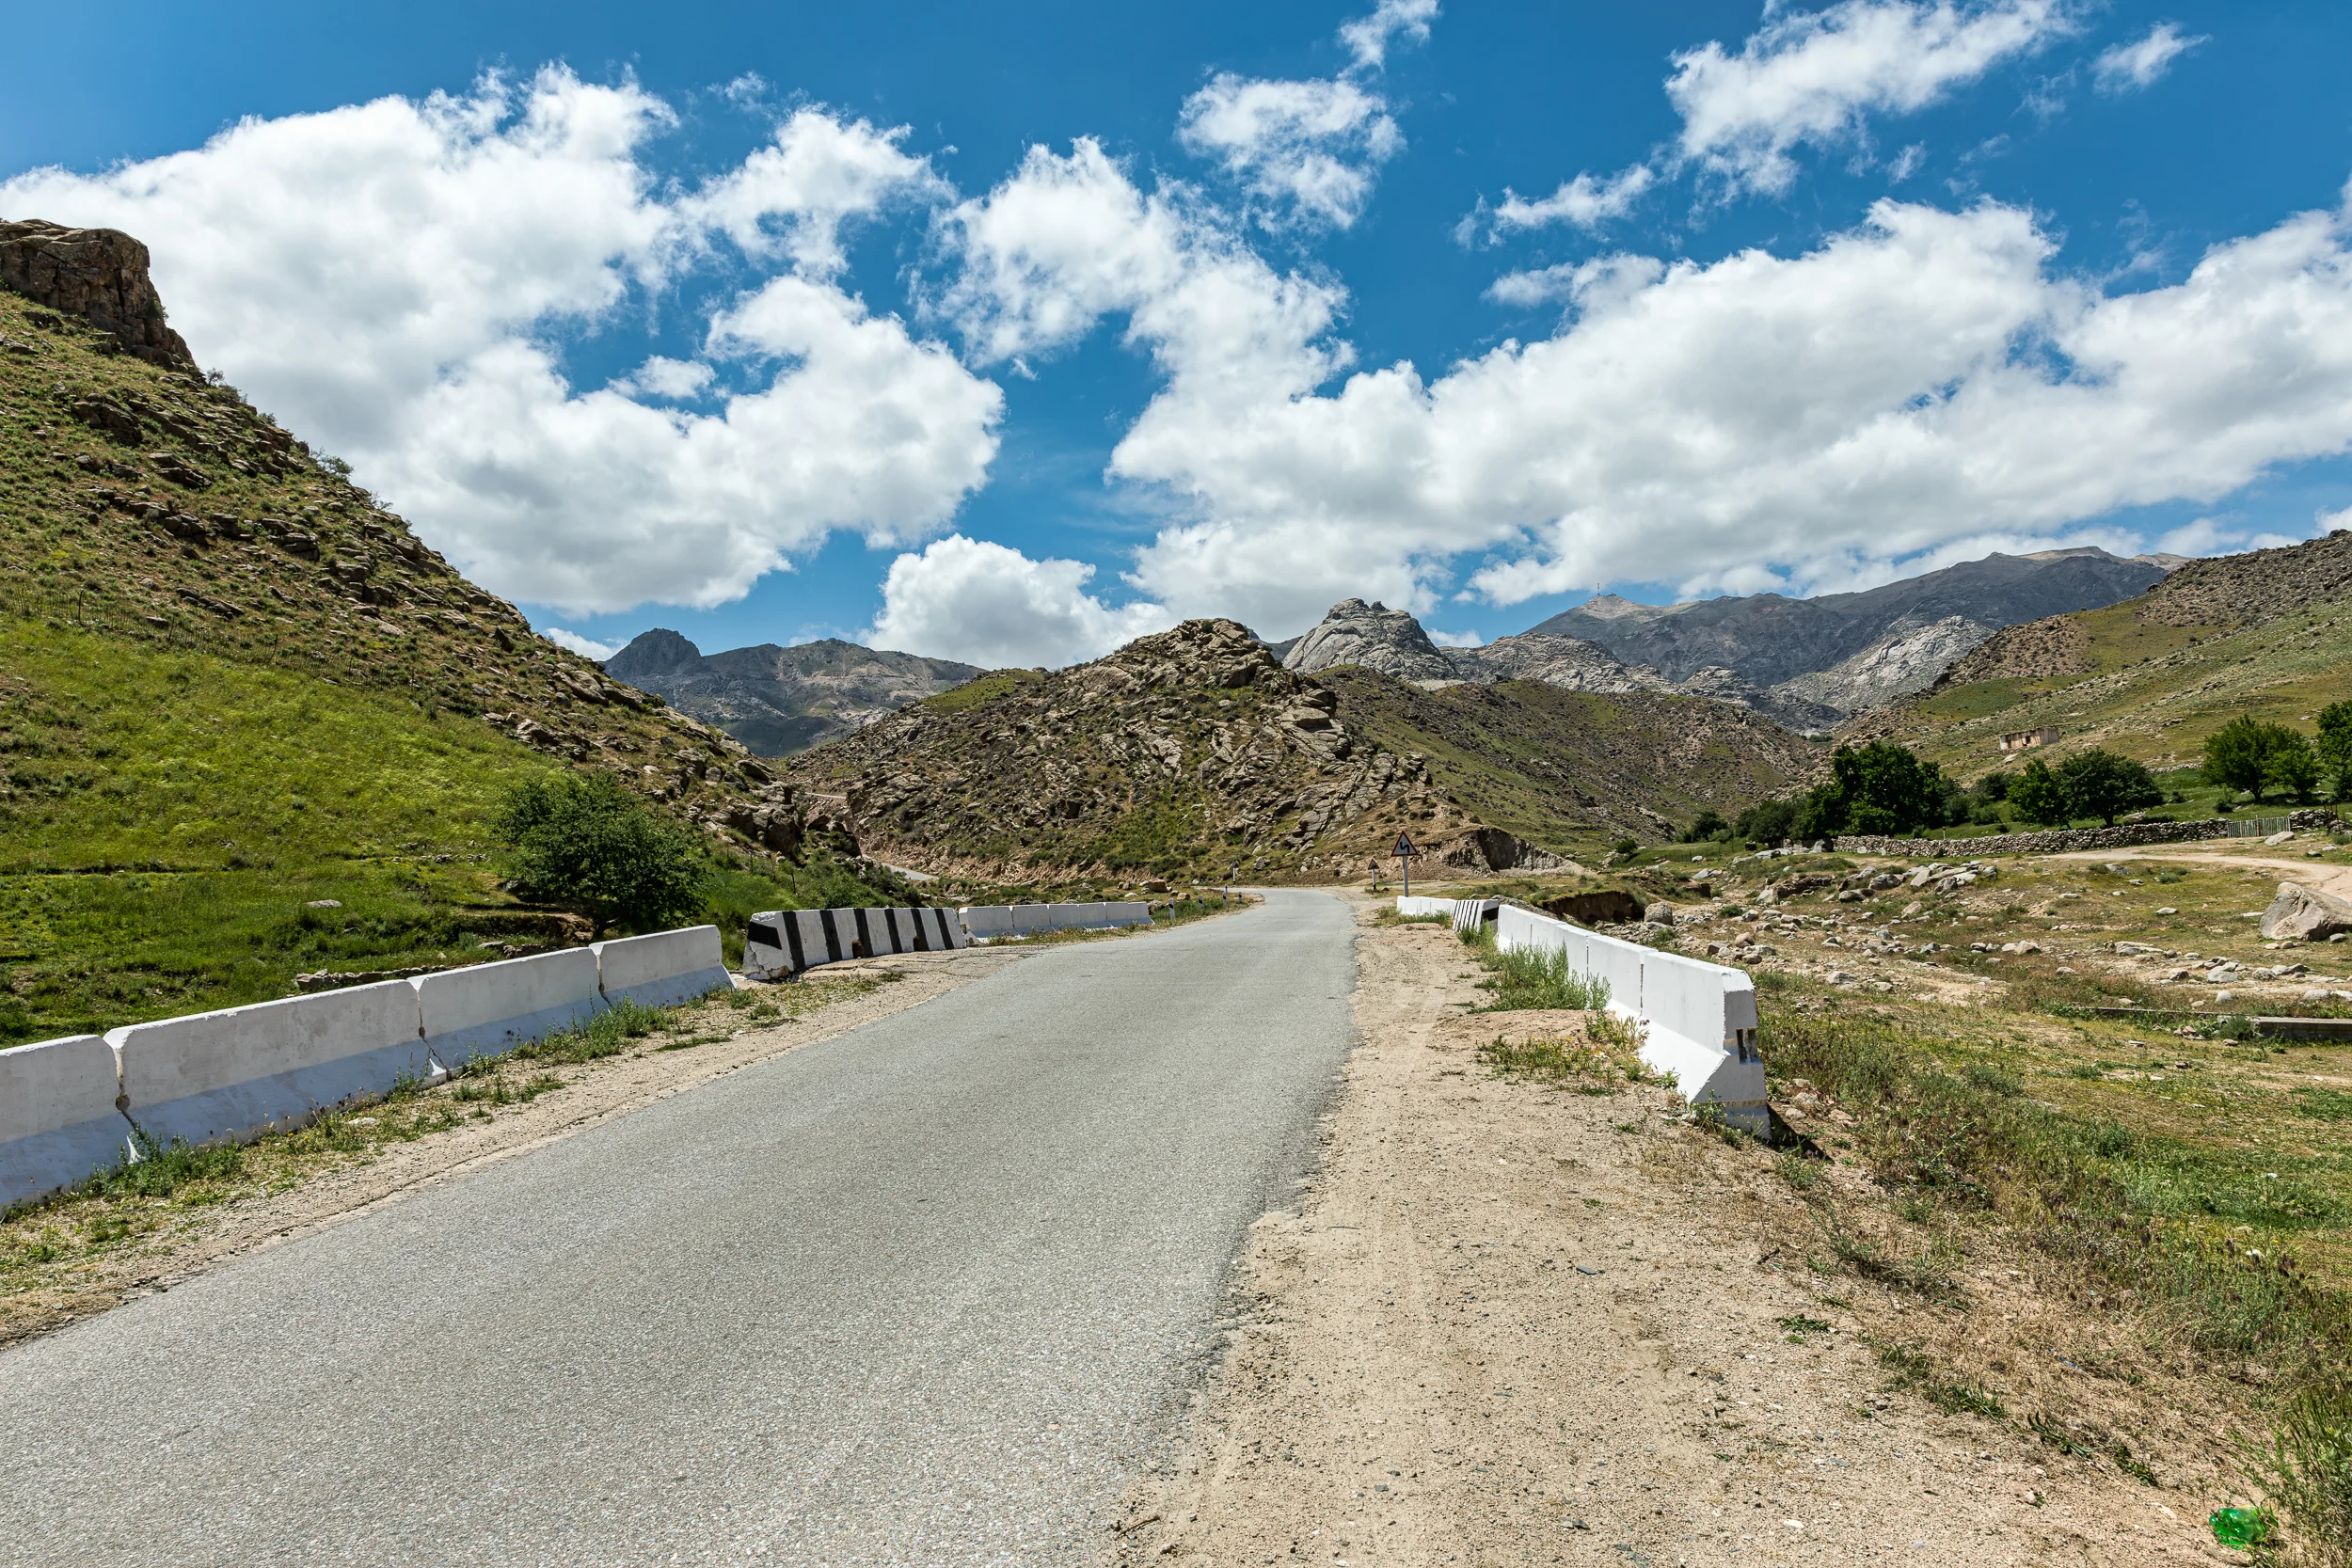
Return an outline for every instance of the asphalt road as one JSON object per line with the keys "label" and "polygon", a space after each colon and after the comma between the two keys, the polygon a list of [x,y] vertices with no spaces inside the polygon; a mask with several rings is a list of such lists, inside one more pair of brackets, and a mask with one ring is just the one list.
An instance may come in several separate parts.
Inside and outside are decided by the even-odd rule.
{"label": "asphalt road", "polygon": [[1052,948],[916,1009],[719,1080],[490,1169],[0,1354],[0,1560],[40,1564],[591,1563],[1037,1564],[1087,1561],[1103,1544],[1124,1482],[1166,1437],[1215,1338],[1226,1272],[1248,1224],[1293,1191],[1350,1040],[1351,920],[1335,899],[1277,891],[1261,910],[1135,940]]}

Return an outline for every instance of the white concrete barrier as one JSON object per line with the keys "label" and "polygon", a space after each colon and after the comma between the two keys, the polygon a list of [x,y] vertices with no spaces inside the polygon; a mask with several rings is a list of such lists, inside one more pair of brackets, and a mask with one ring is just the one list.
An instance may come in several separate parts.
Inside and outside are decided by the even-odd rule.
{"label": "white concrete barrier", "polygon": [[1453,923],[1457,933],[1470,932],[1492,919],[1501,903],[1499,898],[1488,897],[1456,900],[1451,905],[1450,911]]}
{"label": "white concrete barrier", "polygon": [[1417,895],[1399,895],[1396,900],[1396,909],[1400,916],[1410,918],[1424,918],[1432,916],[1451,916],[1454,901]]}
{"label": "white concrete barrier", "polygon": [[1605,936],[1510,904],[1498,911],[1497,945],[1503,951],[1529,949],[1565,952],[1571,970],[1610,984],[1609,1009],[1631,1017],[1645,1025],[1641,1058],[1653,1069],[1671,1074],[1679,1091],[1691,1104],[1716,1103],[1728,1122],[1760,1137],[1770,1132],[1766,1078],[1757,1043],[1757,1016],[1753,983],[1744,972]]}
{"label": "white concrete barrier", "polygon": [[993,941],[1012,937],[1025,937],[1061,929],[1116,929],[1153,923],[1148,901],[1112,901],[1096,903],[1051,903],[966,907],[958,912],[969,937]]}
{"label": "white concrete barrier", "polygon": [[393,980],[114,1029],[104,1037],[116,1057],[127,1116],[158,1143],[243,1141],[270,1129],[301,1125],[323,1109],[362,1095],[383,1095],[405,1077],[429,1079],[432,1069],[421,1035],[418,990],[411,980]]}
{"label": "white concrete barrier", "polygon": [[962,908],[957,912],[968,937],[973,939],[987,940],[1013,935],[1014,926],[1011,906],[978,906]]}
{"label": "white concrete barrier", "polygon": [[653,1007],[673,1006],[733,986],[724,965],[720,932],[715,926],[707,925],[590,944],[596,957],[600,990],[608,1003],[616,1005],[625,998]]}
{"label": "white concrete barrier", "polygon": [[473,1058],[501,1056],[517,1046],[589,1020],[608,1006],[600,989],[598,955],[587,946],[435,973],[399,983],[412,987],[421,1011],[423,1036],[433,1059],[453,1070]]}
{"label": "white concrete barrier", "polygon": [[103,1037],[85,1035],[0,1049],[0,1211],[76,1185],[101,1171],[123,1163],[132,1127],[117,1106],[120,1091],[112,1050]]}
{"label": "white concrete barrier", "polygon": [[965,927],[955,912],[939,907],[771,911],[753,915],[747,930],[743,974],[755,979],[779,979],[820,964],[863,957],[959,949],[966,946]]}

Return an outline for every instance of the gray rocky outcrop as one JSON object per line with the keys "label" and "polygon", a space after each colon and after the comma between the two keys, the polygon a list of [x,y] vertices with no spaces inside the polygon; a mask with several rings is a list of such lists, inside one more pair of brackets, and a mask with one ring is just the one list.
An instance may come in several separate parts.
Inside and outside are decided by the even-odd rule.
{"label": "gray rocky outcrop", "polygon": [[1324,620],[1292,645],[1282,660],[1282,668],[1304,674],[1343,665],[1357,665],[1406,681],[1457,681],[1466,677],[1451,659],[1434,644],[1417,620],[1407,612],[1389,610],[1382,603],[1351,598],[1334,606]]}
{"label": "gray rocky outcrop", "polygon": [[194,372],[197,367],[185,341],[167,325],[165,309],[151,281],[148,248],[134,237],[111,229],[74,229],[37,219],[0,222],[0,285],[62,314],[78,318],[112,336],[123,351],[159,365]]}
{"label": "gray rocky outcrop", "polygon": [[2352,933],[2352,903],[2304,884],[2283,882],[2279,885],[2275,898],[2263,914],[2260,924],[2260,935],[2267,940],[2320,942],[2339,933]]}

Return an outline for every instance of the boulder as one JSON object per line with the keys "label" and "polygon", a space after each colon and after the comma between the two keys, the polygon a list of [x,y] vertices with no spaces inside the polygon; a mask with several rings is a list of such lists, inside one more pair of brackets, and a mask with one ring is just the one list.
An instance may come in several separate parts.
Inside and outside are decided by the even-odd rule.
{"label": "boulder", "polygon": [[2288,882],[2280,884],[2276,896],[2260,920],[2260,933],[2265,939],[2285,941],[2326,941],[2342,932],[2352,932],[2352,903],[2304,885]]}

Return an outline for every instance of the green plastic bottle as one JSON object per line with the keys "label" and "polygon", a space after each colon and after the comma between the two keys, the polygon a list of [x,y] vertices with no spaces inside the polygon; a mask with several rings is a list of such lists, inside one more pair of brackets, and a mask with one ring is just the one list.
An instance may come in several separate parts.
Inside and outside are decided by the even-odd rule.
{"label": "green plastic bottle", "polygon": [[2244,1548],[2259,1544],[2269,1535],[2271,1522],[2267,1510],[2242,1508],[2226,1508],[2210,1514],[2209,1523],[2218,1543],[2226,1546]]}

